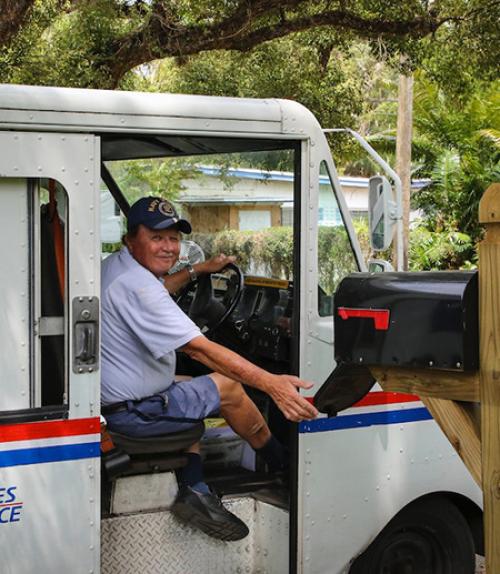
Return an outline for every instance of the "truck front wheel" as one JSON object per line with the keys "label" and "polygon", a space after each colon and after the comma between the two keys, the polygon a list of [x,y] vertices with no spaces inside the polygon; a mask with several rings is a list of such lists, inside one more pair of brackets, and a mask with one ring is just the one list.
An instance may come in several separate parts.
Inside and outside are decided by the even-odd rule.
{"label": "truck front wheel", "polygon": [[467,522],[456,506],[443,496],[432,496],[413,502],[396,515],[364,553],[357,558],[351,567],[350,574],[473,574],[475,569],[475,554],[473,537]]}

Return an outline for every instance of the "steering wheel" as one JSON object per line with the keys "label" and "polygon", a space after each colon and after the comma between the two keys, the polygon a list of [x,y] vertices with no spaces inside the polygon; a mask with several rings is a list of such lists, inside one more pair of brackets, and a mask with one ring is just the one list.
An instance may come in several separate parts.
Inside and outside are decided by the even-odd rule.
{"label": "steering wheel", "polygon": [[241,269],[235,263],[230,263],[219,272],[201,275],[197,280],[186,285],[174,298],[179,306],[201,330],[204,335],[210,334],[218,328],[234,310],[240,298],[243,289],[244,279]]}

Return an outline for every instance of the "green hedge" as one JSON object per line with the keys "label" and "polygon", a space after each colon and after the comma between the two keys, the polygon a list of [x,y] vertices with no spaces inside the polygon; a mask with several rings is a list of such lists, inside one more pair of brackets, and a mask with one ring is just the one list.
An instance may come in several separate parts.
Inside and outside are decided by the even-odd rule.
{"label": "green hedge", "polygon": [[[291,227],[273,227],[260,231],[246,231],[228,230],[213,234],[206,234],[196,233],[189,237],[201,246],[207,258],[219,253],[238,256],[237,262],[244,273],[257,272],[264,275],[287,279],[293,279],[293,231]],[[348,273],[356,270],[353,254],[345,229],[340,227],[320,227],[318,231],[319,253],[319,282],[326,293],[333,293],[338,281]]]}
{"label": "green hedge", "polygon": [[257,272],[269,276],[291,279],[293,267],[293,232],[291,227],[274,227],[259,231],[248,231],[226,230],[213,234],[194,233],[189,237],[203,249],[207,258],[220,253],[237,256],[237,263],[244,273]]}
{"label": "green hedge", "polygon": [[[271,227],[257,232],[249,231],[226,230],[214,234],[194,233],[188,237],[202,248],[207,258],[220,253],[237,256],[237,263],[245,274],[251,273],[285,279],[293,279],[293,231],[291,227]],[[474,246],[470,236],[456,232],[432,232],[421,226],[410,231],[410,270],[425,270],[470,268],[475,266]],[[318,227],[319,273],[319,284],[326,294],[333,294],[340,280],[349,273],[356,270],[352,248],[344,227]],[[370,252],[367,226],[365,221],[356,221],[355,228],[365,259],[375,256]],[[103,244],[103,252],[111,252],[120,248],[121,244]],[[385,258],[390,257],[390,250],[377,256]]]}

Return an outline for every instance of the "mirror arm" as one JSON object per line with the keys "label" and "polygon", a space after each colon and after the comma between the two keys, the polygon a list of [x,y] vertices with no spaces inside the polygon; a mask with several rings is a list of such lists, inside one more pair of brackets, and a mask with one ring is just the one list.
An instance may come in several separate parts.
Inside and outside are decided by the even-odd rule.
{"label": "mirror arm", "polygon": [[389,176],[394,182],[397,208],[396,209],[396,223],[397,245],[397,270],[401,272],[403,261],[403,232],[402,209],[402,186],[400,177],[374,149],[365,140],[359,133],[349,128],[333,128],[321,130],[325,133],[348,133],[357,140],[360,145]]}

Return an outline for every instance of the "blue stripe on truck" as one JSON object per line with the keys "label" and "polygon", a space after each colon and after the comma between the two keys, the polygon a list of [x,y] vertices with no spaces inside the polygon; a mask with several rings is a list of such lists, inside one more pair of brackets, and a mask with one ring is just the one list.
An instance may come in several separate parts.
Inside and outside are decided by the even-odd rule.
{"label": "blue stripe on truck", "polygon": [[92,458],[100,456],[100,442],[90,442],[88,443],[50,446],[4,451],[0,451],[0,467],[9,467],[23,465],[37,464],[64,461]]}
{"label": "blue stripe on truck", "polygon": [[424,407],[396,410],[348,415],[341,415],[336,417],[324,418],[320,418],[310,421],[300,423],[299,428],[299,432],[304,433],[312,433],[366,427],[376,425],[382,425],[422,421],[432,419],[431,413]]}

